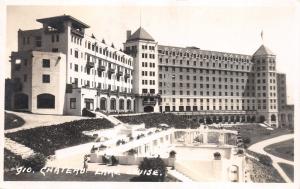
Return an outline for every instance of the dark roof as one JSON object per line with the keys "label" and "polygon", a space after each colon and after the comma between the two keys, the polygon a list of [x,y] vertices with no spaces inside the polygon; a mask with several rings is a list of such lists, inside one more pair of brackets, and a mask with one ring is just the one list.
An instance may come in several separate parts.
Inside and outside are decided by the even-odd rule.
{"label": "dark roof", "polygon": [[127,40],[128,41],[142,40],[151,41],[155,41],[150,34],[141,27],[131,35]]}
{"label": "dark roof", "polygon": [[269,49],[265,46],[263,45],[261,45],[257,51],[253,54],[253,56],[257,56],[268,55],[274,55],[274,53]]}
{"label": "dark roof", "polygon": [[61,15],[63,16],[59,16],[44,18],[39,19],[35,20],[37,21],[44,24],[44,23],[49,24],[57,22],[66,21],[70,21],[75,24],[79,27],[84,28],[89,28],[89,26],[88,25],[73,17],[69,15]]}

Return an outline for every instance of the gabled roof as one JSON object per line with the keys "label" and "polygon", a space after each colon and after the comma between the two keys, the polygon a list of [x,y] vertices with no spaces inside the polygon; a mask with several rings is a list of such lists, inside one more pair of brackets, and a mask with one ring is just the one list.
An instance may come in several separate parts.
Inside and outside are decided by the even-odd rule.
{"label": "gabled roof", "polygon": [[128,41],[142,40],[151,41],[155,41],[150,34],[141,27],[131,35],[127,40]]}
{"label": "gabled roof", "polygon": [[253,54],[253,56],[257,56],[268,55],[275,55],[272,51],[265,46],[263,45],[261,45],[257,51]]}

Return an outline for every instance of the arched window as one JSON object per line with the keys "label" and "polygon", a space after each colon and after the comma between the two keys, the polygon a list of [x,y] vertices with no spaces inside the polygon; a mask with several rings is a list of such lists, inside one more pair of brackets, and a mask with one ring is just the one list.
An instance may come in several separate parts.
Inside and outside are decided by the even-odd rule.
{"label": "arched window", "polygon": [[271,121],[276,121],[276,117],[273,113],[273,115],[271,115]]}
{"label": "arched window", "polygon": [[127,101],[127,110],[131,110],[131,100],[129,98]]}
{"label": "arched window", "polygon": [[41,94],[37,96],[37,108],[42,108],[40,109],[47,108],[45,109],[50,108],[55,108],[55,96],[51,94],[45,93],[43,94]]}
{"label": "arched window", "polygon": [[124,99],[120,99],[119,102],[119,110],[124,110]]}
{"label": "arched window", "polygon": [[17,109],[28,109],[28,95],[27,95],[23,93],[17,93],[19,94],[15,94],[14,99],[14,108]]}
{"label": "arched window", "polygon": [[100,100],[100,110],[106,110],[107,108],[107,102],[106,98],[102,97]]}
{"label": "arched window", "polygon": [[113,97],[110,101],[110,109],[112,110],[116,110],[116,101]]}

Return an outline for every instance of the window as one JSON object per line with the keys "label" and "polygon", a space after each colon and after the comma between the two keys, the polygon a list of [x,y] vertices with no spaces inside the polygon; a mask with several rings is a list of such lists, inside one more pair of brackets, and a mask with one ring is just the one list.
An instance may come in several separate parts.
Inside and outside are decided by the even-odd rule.
{"label": "window", "polygon": [[44,74],[43,73],[42,78],[43,83],[50,83],[50,75]]}
{"label": "window", "polygon": [[75,64],[74,67],[75,71],[78,72],[78,64]]}
{"label": "window", "polygon": [[76,109],[76,98],[70,98],[70,109]]}
{"label": "window", "polygon": [[55,108],[55,96],[51,94],[43,93],[45,94],[41,94],[37,96],[37,108]]}
{"label": "window", "polygon": [[75,58],[78,58],[78,51],[76,49],[74,54]]}
{"label": "window", "polygon": [[43,58],[42,63],[43,68],[50,68],[50,59],[44,59]]}
{"label": "window", "polygon": [[42,45],[41,36],[36,36],[35,39],[35,43],[36,47],[41,47]]}

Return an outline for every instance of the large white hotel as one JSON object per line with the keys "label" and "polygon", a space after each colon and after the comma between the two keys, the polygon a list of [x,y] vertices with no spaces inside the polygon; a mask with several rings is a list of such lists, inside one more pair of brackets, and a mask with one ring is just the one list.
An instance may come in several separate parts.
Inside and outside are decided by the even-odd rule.
{"label": "large white hotel", "polygon": [[[11,103],[12,109],[29,111],[34,113],[51,114],[81,115],[84,108],[92,111],[121,112],[187,112],[199,115],[199,122],[264,122],[272,126],[290,125],[293,121],[290,115],[293,111],[285,114],[279,111],[286,105],[286,95],[278,95],[278,77],[283,78],[276,71],[276,57],[264,44],[252,55],[248,55],[202,50],[196,47],[177,47],[160,45],[141,27],[133,33],[127,30],[127,37],[123,50],[116,49],[113,44],[106,44],[104,40],[98,40],[94,35],[90,36],[85,33],[88,25],[69,15],[64,15],[36,20],[43,25],[42,29],[18,31],[18,51],[11,54],[11,78],[14,84],[14,90],[11,96]],[[285,88],[285,81],[280,83],[281,88]],[[281,120],[285,121],[284,125]]]}

